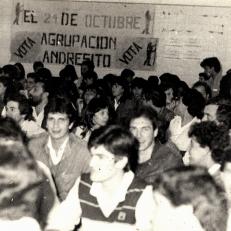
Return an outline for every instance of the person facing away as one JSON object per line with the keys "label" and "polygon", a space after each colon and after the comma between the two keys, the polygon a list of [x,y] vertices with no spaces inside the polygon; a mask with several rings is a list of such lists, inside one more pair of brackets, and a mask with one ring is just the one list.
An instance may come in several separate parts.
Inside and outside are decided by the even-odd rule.
{"label": "person facing away", "polygon": [[195,166],[184,166],[178,168],[169,170],[158,176],[153,184],[153,195],[155,203],[155,209],[153,215],[153,231],[197,231],[226,231],[227,225],[228,212],[227,199],[225,198],[223,190],[217,185],[213,177],[208,172],[206,168]]}
{"label": "person facing away", "polygon": [[175,167],[183,165],[183,161],[178,149],[174,144],[170,142],[166,142],[165,144],[161,144],[157,138],[158,132],[158,125],[159,123],[157,113],[153,107],[148,105],[144,105],[140,107],[130,116],[128,126],[133,135],[138,139],[139,143],[139,153],[138,166],[136,174],[139,177],[143,179],[148,183],[152,183],[156,175],[160,174],[166,170]]}
{"label": "person facing away", "polygon": [[[117,125],[112,125],[107,127],[102,127],[92,132],[88,143],[88,147],[92,156],[90,163],[91,170],[89,174],[84,174],[78,179],[65,200],[66,206],[62,208],[54,217],[54,224],[49,228],[59,230],[72,230],[75,225],[81,220],[81,226],[80,230],[118,230],[151,230],[152,224],[151,225],[153,212],[152,190],[151,186],[147,186],[143,181],[135,176],[135,174],[138,158],[138,142],[134,136],[128,131]],[[68,217],[63,223],[59,218],[68,213]]]}
{"label": "person facing away", "polygon": [[70,131],[74,122],[75,112],[71,103],[65,98],[55,97],[51,98],[46,106],[44,116],[47,133],[41,135],[35,138],[30,140],[29,144],[29,148],[37,161],[41,162],[46,165],[49,169],[55,182],[56,188],[60,201],[63,201],[66,197],[69,191],[73,185],[77,177],[83,172],[88,171],[89,165],[90,155],[85,144]]}

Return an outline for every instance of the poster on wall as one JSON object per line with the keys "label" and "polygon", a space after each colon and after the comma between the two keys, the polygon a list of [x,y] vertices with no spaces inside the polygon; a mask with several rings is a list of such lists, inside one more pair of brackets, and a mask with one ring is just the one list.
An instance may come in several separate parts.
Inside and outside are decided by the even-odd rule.
{"label": "poster on wall", "polygon": [[155,69],[156,56],[158,45],[158,39],[154,37],[155,6],[148,4],[102,3],[84,2],[37,1],[23,0],[15,0],[13,3],[11,35],[11,45],[10,49],[11,57],[11,61],[26,63],[31,63],[37,60],[50,64],[67,64],[80,65],[84,59],[92,59],[97,67],[102,68],[130,68],[151,71]]}

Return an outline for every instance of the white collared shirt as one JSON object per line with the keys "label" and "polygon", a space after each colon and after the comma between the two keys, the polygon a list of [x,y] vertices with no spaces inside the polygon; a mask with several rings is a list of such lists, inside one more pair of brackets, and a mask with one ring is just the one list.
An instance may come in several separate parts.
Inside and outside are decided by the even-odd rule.
{"label": "white collared shirt", "polygon": [[32,114],[35,119],[37,124],[40,126],[41,126],[44,118],[44,107],[38,115],[37,115],[35,107],[32,107],[33,111],[33,113]]}
{"label": "white collared shirt", "polygon": [[67,137],[60,147],[59,146],[58,152],[56,152],[52,145],[50,135],[48,138],[47,148],[48,147],[50,154],[51,159],[54,165],[57,165],[61,160],[66,146],[68,141],[69,141],[69,136]]}

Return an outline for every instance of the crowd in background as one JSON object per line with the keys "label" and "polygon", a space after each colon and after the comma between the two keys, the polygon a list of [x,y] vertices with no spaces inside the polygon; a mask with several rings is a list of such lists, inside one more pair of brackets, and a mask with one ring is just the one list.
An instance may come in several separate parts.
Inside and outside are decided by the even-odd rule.
{"label": "crowd in background", "polygon": [[217,57],[208,57],[200,62],[203,72],[196,74],[194,84],[190,86],[180,77],[171,73],[164,73],[160,76],[150,76],[146,79],[135,74],[132,69],[124,69],[119,76],[110,73],[104,76],[98,76],[94,69],[94,63],[90,60],[84,60],[81,65],[81,76],[77,76],[75,67],[67,64],[59,73],[59,77],[52,76],[52,72],[39,61],[33,63],[33,72],[26,74],[22,63],[8,64],[0,68],[0,230],[59,230],[59,231],[104,229],[115,230],[150,230],[154,231],[187,230],[225,231],[231,229],[229,222],[231,191],[231,71],[222,76],[222,67]]}

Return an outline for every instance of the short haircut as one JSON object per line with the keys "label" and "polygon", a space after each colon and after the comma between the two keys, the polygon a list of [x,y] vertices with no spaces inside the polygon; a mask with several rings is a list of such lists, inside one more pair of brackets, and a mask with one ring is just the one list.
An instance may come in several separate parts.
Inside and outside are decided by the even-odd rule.
{"label": "short haircut", "polygon": [[21,128],[16,121],[15,121],[11,118],[8,117],[4,118],[0,117],[0,140],[11,140],[21,142],[26,145],[27,145],[28,141],[26,134],[23,132]]}
{"label": "short haircut", "polygon": [[32,107],[29,102],[29,101],[24,95],[18,94],[13,94],[9,95],[6,99],[6,103],[10,101],[13,101],[18,103],[18,107],[21,115],[25,115],[25,120],[34,120],[33,116],[32,115],[33,111]]}
{"label": "short haircut", "polygon": [[210,87],[207,83],[199,81],[198,81],[194,83],[192,87],[194,89],[198,87],[204,87],[206,95],[208,95],[210,99],[212,96],[212,91]]}
{"label": "short haircut", "polygon": [[60,96],[58,96],[50,98],[47,104],[44,109],[44,118],[42,127],[46,129],[46,125],[49,112],[50,113],[63,113],[68,115],[69,121],[70,124],[75,121],[75,120],[77,117],[77,113],[68,98],[64,96],[62,98],[61,94]]}
{"label": "short haircut", "polygon": [[199,143],[201,147],[208,147],[211,151],[211,156],[214,161],[220,163],[222,162],[224,156],[224,152],[225,148],[229,145],[229,134],[228,129],[222,126],[217,125],[215,121],[204,121],[202,122],[193,124],[190,129],[189,133],[189,137],[195,137],[197,142]]}
{"label": "short haircut", "polygon": [[131,87],[133,88],[137,88],[136,87],[140,89],[144,89],[143,90],[145,89],[147,84],[147,80],[146,80],[141,77],[137,77],[133,79],[131,83]]}
{"label": "short haircut", "polygon": [[134,77],[135,76],[135,72],[133,70],[125,68],[125,69],[122,70],[120,76],[124,78],[128,77],[129,76]]}
{"label": "short haircut", "polygon": [[205,100],[203,96],[197,90],[193,89],[188,89],[188,91],[184,92],[182,97],[182,101],[183,103],[187,108],[188,113],[192,116],[197,118],[202,119],[204,114]]}
{"label": "short haircut", "polygon": [[104,148],[116,156],[125,157],[129,158],[128,159],[128,163],[124,170],[126,171],[131,170],[135,173],[138,163],[138,156],[139,144],[136,138],[127,130],[118,125],[113,125],[109,126],[103,127],[97,129],[92,132],[88,142],[88,147],[89,151],[92,147],[97,147],[103,144]]}
{"label": "short haircut", "polygon": [[84,65],[88,66],[89,70],[89,71],[93,71],[95,67],[94,62],[93,61],[89,59],[86,59],[82,61],[81,66]]}
{"label": "short haircut", "polygon": [[129,128],[131,121],[138,118],[143,117],[147,119],[151,122],[153,129],[154,130],[159,127],[158,126],[159,124],[158,115],[156,111],[152,106],[146,105],[140,105],[137,109],[132,112],[130,118],[129,116],[128,125]]}
{"label": "short haircut", "polygon": [[148,102],[148,100],[151,100],[153,105],[159,108],[165,107],[166,105],[166,95],[163,90],[162,90],[159,88],[154,89],[152,88],[148,88],[148,90],[147,88],[145,92],[144,96],[145,94],[145,98]]}
{"label": "short haircut", "polygon": [[226,231],[227,219],[228,215],[227,214],[227,199],[225,198],[223,190],[216,184],[212,176],[208,173],[207,169],[202,167],[196,166],[185,166],[174,169],[169,170],[163,173],[157,177],[153,185],[154,189],[159,192],[163,195],[176,207],[182,205],[192,205],[194,214],[197,218],[203,228],[207,231]]}
{"label": "short haircut", "polygon": [[1,188],[0,195],[0,219],[15,220],[19,219],[23,217],[32,217],[39,221],[40,214],[40,205],[42,197],[42,189],[40,186],[43,180],[43,175],[38,169],[35,161],[29,152],[22,143],[15,141],[10,140],[6,141],[0,141],[0,148],[1,152],[0,159],[0,184]]}
{"label": "short haircut", "polygon": [[227,127],[227,129],[231,129],[231,105],[222,104],[218,106],[216,114],[217,121],[221,124]]}
{"label": "short haircut", "polygon": [[35,61],[33,64],[33,70],[36,71],[40,68],[44,68],[44,66],[43,62],[39,61]]}
{"label": "short haircut", "polygon": [[215,72],[218,72],[216,73],[220,72],[221,68],[221,66],[220,62],[217,57],[210,57],[203,59],[203,60],[200,64],[201,67],[204,68],[207,66],[211,68],[214,67]]}

